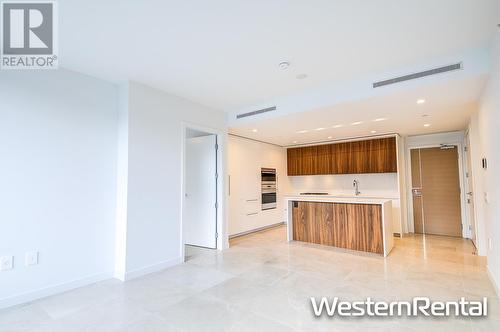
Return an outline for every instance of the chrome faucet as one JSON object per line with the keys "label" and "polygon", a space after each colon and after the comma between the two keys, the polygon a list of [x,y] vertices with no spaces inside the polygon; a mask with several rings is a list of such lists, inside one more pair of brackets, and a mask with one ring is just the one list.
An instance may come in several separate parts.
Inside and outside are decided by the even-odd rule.
{"label": "chrome faucet", "polygon": [[359,190],[359,181],[355,179],[353,182],[353,186],[355,189],[355,195],[357,196],[361,194],[361,192]]}

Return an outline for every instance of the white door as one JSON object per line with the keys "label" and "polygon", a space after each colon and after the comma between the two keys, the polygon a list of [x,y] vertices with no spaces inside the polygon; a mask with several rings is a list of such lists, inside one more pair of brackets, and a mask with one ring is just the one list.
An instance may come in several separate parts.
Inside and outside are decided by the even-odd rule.
{"label": "white door", "polygon": [[211,248],[216,248],[217,218],[216,199],[217,195],[216,178],[217,161],[216,152],[216,135],[205,136],[186,139],[186,168],[185,181],[186,185],[185,192],[184,225],[184,234],[185,244]]}
{"label": "white door", "polygon": [[467,191],[466,196],[467,208],[470,231],[470,237],[477,249],[476,238],[475,211],[473,194],[472,171],[472,163],[470,151],[470,140],[468,132],[465,139],[466,143],[466,148],[465,148],[467,168],[466,175],[466,189]]}

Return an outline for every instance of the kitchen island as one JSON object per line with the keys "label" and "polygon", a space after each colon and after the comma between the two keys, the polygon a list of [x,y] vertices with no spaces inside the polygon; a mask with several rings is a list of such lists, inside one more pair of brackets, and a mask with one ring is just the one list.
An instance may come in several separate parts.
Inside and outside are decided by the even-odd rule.
{"label": "kitchen island", "polygon": [[392,203],[390,199],[385,199],[354,197],[342,197],[327,195],[286,195],[284,198],[287,209],[287,233],[288,241],[299,241],[331,246],[353,250],[375,253],[387,256],[393,247],[392,216]]}

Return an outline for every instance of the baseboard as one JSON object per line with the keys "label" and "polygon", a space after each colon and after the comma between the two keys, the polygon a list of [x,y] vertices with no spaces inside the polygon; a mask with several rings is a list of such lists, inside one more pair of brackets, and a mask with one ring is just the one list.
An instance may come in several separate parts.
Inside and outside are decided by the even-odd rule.
{"label": "baseboard", "polygon": [[233,235],[229,235],[229,239],[231,239],[247,235],[265,230],[283,225],[286,223],[284,222],[280,222],[274,224],[268,225],[243,232],[234,234]]}
{"label": "baseboard", "polygon": [[104,280],[113,278],[113,272],[97,274],[78,279],[73,280],[68,282],[52,285],[16,295],[0,299],[0,309],[31,302],[35,300],[43,298],[68,291],[85,286]]}
{"label": "baseboard", "polygon": [[488,265],[486,266],[487,272],[487,274],[495,290],[497,297],[500,298],[500,291],[499,282],[498,284],[493,274],[490,270]]}
{"label": "baseboard", "polygon": [[152,273],[157,272],[176,265],[183,263],[182,256],[174,259],[164,261],[147,266],[136,269],[126,272],[124,276],[123,281],[127,281],[136,278]]}

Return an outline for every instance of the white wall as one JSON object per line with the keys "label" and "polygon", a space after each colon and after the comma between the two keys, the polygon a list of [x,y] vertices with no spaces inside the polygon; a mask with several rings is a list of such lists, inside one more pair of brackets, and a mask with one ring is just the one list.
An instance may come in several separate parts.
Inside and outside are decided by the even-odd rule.
{"label": "white wall", "polygon": [[[113,267],[117,125],[117,88],[111,84],[66,70],[51,71],[1,71],[0,79],[0,255],[15,255],[14,270],[0,272],[0,307],[27,301],[45,295],[75,287],[111,276]],[[24,254],[30,250],[40,251],[39,265],[24,267]]]}
{"label": "white wall", "polygon": [[[485,237],[480,238],[479,241],[485,241],[487,250],[487,262],[489,271],[498,288],[500,284],[500,225],[499,221],[500,211],[499,197],[500,179],[500,149],[498,145],[500,140],[500,32],[498,28],[493,41],[491,56],[492,62],[491,66],[492,70],[489,80],[481,98],[477,118],[473,118],[471,129],[471,147],[473,159],[473,167],[474,185],[476,189],[475,202],[476,208],[480,210],[478,223],[482,223],[485,231]],[[482,156],[488,159],[488,170],[483,170],[480,166]]]}
{"label": "white wall", "polygon": [[471,158],[471,170],[473,179],[472,183],[472,187],[474,203],[474,208],[476,232],[476,242],[478,254],[482,256],[486,256],[488,251],[487,246],[486,226],[485,217],[485,209],[483,179],[485,170],[482,169],[481,161],[483,156],[483,153],[480,141],[479,122],[479,116],[478,112],[471,116],[469,127],[470,150]]}
{"label": "white wall", "polygon": [[[125,219],[117,220],[127,230],[120,235],[125,237],[126,248],[121,251],[125,256],[125,270],[119,278],[126,279],[164,268],[182,261],[181,228],[182,206],[181,206],[183,170],[183,143],[186,123],[213,128],[221,133],[225,134],[225,118],[224,114],[138,83],[130,82],[126,88],[128,92],[128,107],[126,111],[128,116],[127,159],[127,174],[122,175],[127,183],[127,197]],[[226,146],[223,140],[219,145],[222,154]],[[221,176],[222,184],[225,177]],[[224,166],[224,159],[220,162]]]}
{"label": "white wall", "polygon": [[[285,214],[283,202],[283,195],[289,192],[286,165],[286,149],[275,145],[255,141],[235,136],[229,136],[228,143],[228,174],[230,178],[229,216],[228,225],[230,235],[239,234],[285,221]],[[277,168],[277,209],[261,211],[261,168]]]}
{"label": "white wall", "polygon": [[407,136],[406,143],[408,149],[414,148],[425,147],[439,146],[441,144],[453,144],[462,143],[464,138],[464,131],[455,131],[451,132],[439,133],[431,134],[411,136]]}

